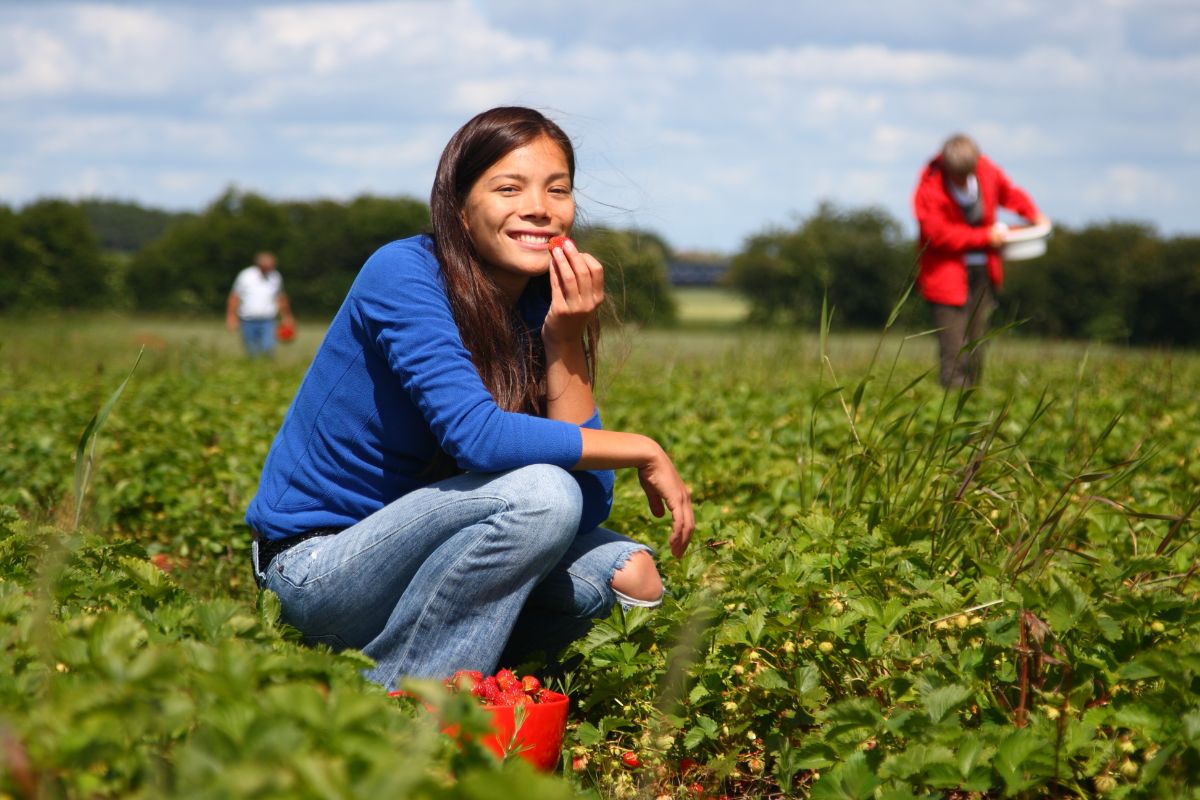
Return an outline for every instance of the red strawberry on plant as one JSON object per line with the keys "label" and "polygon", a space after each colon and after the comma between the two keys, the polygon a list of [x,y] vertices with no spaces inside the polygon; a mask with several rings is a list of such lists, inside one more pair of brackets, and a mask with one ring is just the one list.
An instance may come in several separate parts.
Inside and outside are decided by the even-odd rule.
{"label": "red strawberry on plant", "polygon": [[638,769],[641,765],[640,759],[637,754],[631,751],[627,751],[622,754],[621,759],[624,766],[630,769]]}

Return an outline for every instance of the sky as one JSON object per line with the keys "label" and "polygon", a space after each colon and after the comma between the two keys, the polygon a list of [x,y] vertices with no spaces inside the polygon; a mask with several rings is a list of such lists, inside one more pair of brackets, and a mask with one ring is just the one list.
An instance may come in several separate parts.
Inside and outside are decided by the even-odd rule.
{"label": "sky", "polygon": [[1055,222],[1075,227],[1114,220],[1145,222],[1166,236],[1200,234],[1200,3],[1195,0],[1011,0],[987,4],[945,0],[408,0],[305,2],[301,0],[182,0],[86,2],[0,0],[0,203],[16,208],[43,197],[120,199],[171,210],[201,210],[231,186],[279,200],[348,199],[363,193],[427,199],[434,169],[448,137],[474,114],[499,104],[539,108],[563,127],[577,146],[577,198],[588,223],[654,231],[676,249],[735,253],[752,234],[795,226],[826,200],[844,208],[883,207],[912,234],[910,200],[918,172],[949,134],[966,131]]}

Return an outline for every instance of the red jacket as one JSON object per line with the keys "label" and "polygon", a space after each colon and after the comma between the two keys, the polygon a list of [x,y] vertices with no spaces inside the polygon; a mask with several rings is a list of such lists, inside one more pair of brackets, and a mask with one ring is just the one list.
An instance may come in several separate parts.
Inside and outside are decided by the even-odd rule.
{"label": "red jacket", "polygon": [[958,306],[965,305],[968,293],[968,281],[964,258],[968,250],[986,249],[988,253],[988,273],[995,287],[1000,288],[1003,278],[1003,269],[999,251],[989,246],[989,229],[996,220],[996,208],[1002,207],[1030,220],[1038,215],[1038,210],[1028,195],[1009,180],[1002,170],[984,156],[979,156],[976,172],[983,209],[982,225],[977,227],[968,224],[961,209],[946,188],[940,154],[925,166],[912,199],[919,228],[918,249],[920,256],[919,289],[929,302]]}

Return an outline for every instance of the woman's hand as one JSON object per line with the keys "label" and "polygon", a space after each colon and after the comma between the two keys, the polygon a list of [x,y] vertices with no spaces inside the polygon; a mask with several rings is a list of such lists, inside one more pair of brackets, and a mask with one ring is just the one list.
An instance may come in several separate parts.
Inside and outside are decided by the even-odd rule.
{"label": "woman's hand", "polygon": [[639,480],[647,498],[652,515],[661,518],[668,509],[672,516],[672,531],[668,540],[672,554],[677,558],[682,556],[688,546],[695,527],[695,521],[690,492],[667,454],[659,447],[659,456],[648,464],[638,469]]}
{"label": "woman's hand", "polygon": [[568,239],[564,245],[550,252],[551,305],[542,327],[542,338],[548,349],[578,345],[588,324],[604,300],[603,267],[593,256],[579,251],[572,240]]}
{"label": "woman's hand", "polygon": [[581,428],[582,454],[576,469],[615,469],[629,467],[636,468],[652,514],[659,518],[669,510],[672,516],[672,530],[668,540],[673,556],[680,557],[685,552],[695,528],[695,520],[690,491],[680,476],[673,462],[661,446],[651,438],[638,433]]}

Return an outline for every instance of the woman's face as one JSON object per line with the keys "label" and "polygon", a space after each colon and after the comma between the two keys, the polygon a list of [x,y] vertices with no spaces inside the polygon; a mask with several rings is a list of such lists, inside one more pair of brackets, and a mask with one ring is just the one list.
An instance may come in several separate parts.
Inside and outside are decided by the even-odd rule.
{"label": "woman's face", "polygon": [[531,277],[547,272],[550,265],[548,242],[553,235],[567,234],[574,220],[575,206],[567,159],[558,144],[543,136],[510,152],[486,170],[469,190],[462,212],[464,223],[484,266],[513,302],[517,299]]}

